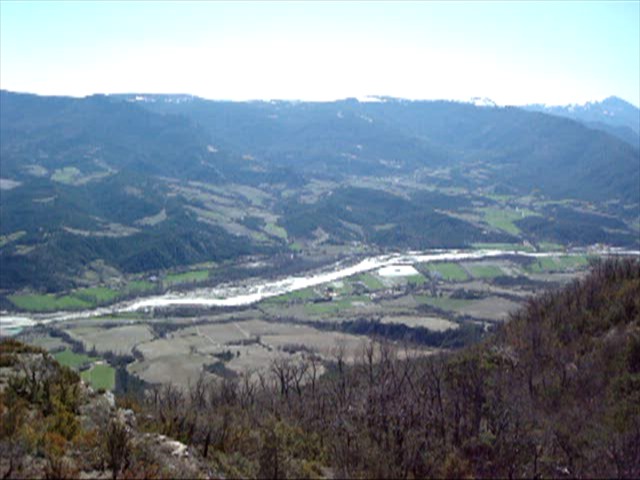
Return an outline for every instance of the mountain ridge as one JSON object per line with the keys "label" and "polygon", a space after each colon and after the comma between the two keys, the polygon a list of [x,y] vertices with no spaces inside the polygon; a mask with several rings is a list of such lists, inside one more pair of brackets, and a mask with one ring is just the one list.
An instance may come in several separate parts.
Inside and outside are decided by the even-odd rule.
{"label": "mountain ridge", "polygon": [[[538,200],[543,220],[518,219],[525,232],[539,241],[561,235],[583,245],[587,240],[621,245],[635,244],[632,229],[639,207],[640,160],[638,150],[611,135],[591,129],[570,119],[508,107],[485,108],[457,102],[359,101],[352,99],[336,102],[212,102],[189,96],[145,96],[149,101],[127,101],[142,95],[114,96],[96,95],[85,98],[45,97],[0,92],[0,231],[1,289],[26,287],[56,291],[74,286],[74,279],[87,264],[101,258],[122,272],[137,273],[266,252],[285,252],[294,241],[311,242],[324,231],[331,243],[344,244],[355,241],[378,248],[421,248],[516,240],[511,233],[483,226],[483,208],[495,208],[497,193]],[[607,227],[600,216],[584,216],[569,228],[567,212],[552,212],[548,203],[568,200],[594,204],[619,220]],[[391,222],[378,202],[382,191],[390,206],[400,197],[407,212]],[[332,203],[328,197],[334,193],[353,205]],[[433,196],[420,196],[423,189],[438,190]]]}
{"label": "mountain ridge", "polygon": [[592,128],[610,133],[638,148],[640,144],[640,109],[634,105],[616,96],[610,96],[600,101],[592,101],[581,104],[559,105],[532,104],[522,106],[526,110],[542,112],[569,118],[579,121]]}

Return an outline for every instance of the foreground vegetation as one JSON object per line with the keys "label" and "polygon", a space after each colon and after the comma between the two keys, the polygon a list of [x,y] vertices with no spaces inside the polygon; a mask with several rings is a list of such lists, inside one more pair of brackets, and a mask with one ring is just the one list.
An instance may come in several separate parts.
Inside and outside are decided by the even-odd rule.
{"label": "foreground vegetation", "polygon": [[[43,350],[10,339],[0,341],[0,445],[0,477],[5,478],[176,478],[205,478],[220,477],[192,456],[185,446],[164,437],[143,434],[136,429],[134,417],[114,408],[112,397],[104,394],[102,389],[90,390],[80,382],[80,376],[69,368],[59,364],[54,358]],[[176,446],[181,448],[175,453]]]}
{"label": "foreground vegetation", "polygon": [[95,390],[113,390],[115,386],[115,369],[109,365],[97,364],[82,372],[81,377],[84,381],[91,385]]}
{"label": "foreground vegetation", "polygon": [[612,261],[596,265],[591,276],[560,291],[537,297],[485,342],[457,353],[426,358],[404,358],[391,344],[369,344],[356,366],[348,367],[338,351],[328,374],[318,377],[314,360],[273,362],[270,374],[261,375],[258,385],[230,379],[215,385],[197,384],[186,396],[169,387],[157,389],[151,400],[135,407],[154,414],[148,426],[199,447],[203,454],[230,475],[267,478],[320,476],[329,472],[340,477],[391,478],[460,477],[637,477],[640,473],[640,362],[640,263],[636,261]]}
{"label": "foreground vegetation", "polygon": [[[151,388],[146,396],[120,398],[120,404],[137,412],[138,428],[151,434],[165,434],[193,447],[193,451],[208,467],[226,477],[290,478],[335,477],[373,478],[476,477],[603,477],[638,478],[640,472],[640,261],[636,260],[613,260],[593,264],[591,275],[560,290],[530,299],[527,306],[482,342],[453,353],[417,357],[398,343],[372,342],[364,346],[355,364],[350,365],[339,347],[324,374],[317,355],[309,352],[273,359],[268,370],[211,381],[200,380],[185,391],[169,385]],[[27,430],[15,411],[16,398],[30,399],[24,391],[12,386],[2,396],[3,425],[14,425],[4,429],[0,446],[17,445]],[[76,434],[65,431],[64,448],[74,450]],[[42,425],[56,425],[52,418]]]}

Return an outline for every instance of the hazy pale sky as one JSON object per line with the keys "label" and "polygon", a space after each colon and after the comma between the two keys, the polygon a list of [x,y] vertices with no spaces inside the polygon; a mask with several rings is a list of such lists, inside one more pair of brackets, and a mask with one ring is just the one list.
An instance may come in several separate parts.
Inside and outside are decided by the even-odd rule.
{"label": "hazy pale sky", "polygon": [[212,99],[288,99],[327,100],[354,96],[385,95],[417,99],[467,99],[474,96],[490,97],[500,104],[546,103],[551,104],[581,103],[616,95],[640,105],[640,1],[607,1],[387,2],[149,2],[62,2],[48,1],[36,2],[0,0],[0,88],[16,91],[79,96],[96,93],[189,93]]}

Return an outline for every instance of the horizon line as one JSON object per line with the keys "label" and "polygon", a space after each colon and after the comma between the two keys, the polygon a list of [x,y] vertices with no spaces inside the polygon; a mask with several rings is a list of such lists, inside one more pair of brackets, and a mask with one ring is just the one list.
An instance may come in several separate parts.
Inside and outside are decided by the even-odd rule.
{"label": "horizon line", "polygon": [[599,100],[595,99],[589,100],[582,103],[574,103],[554,104],[541,102],[523,103],[500,103],[486,96],[470,96],[465,99],[457,98],[414,98],[374,94],[339,97],[328,99],[274,98],[254,98],[240,99],[206,97],[201,95],[181,92],[169,93],[165,92],[161,93],[138,92],[134,91],[124,92],[96,92],[82,95],[66,94],[48,94],[24,91],[12,90],[1,87],[0,91],[9,93],[45,97],[62,97],[80,99],[84,99],[96,96],[121,96],[125,95],[148,96],[181,96],[195,98],[207,101],[240,103],[263,102],[318,103],[333,103],[342,101],[353,100],[363,103],[374,103],[389,100],[416,102],[443,101],[448,102],[473,104],[474,100],[488,101],[496,107],[509,107],[532,106],[555,107],[583,106],[594,103],[599,103],[612,98],[618,99],[640,110],[640,105],[635,104],[617,95],[608,95]]}

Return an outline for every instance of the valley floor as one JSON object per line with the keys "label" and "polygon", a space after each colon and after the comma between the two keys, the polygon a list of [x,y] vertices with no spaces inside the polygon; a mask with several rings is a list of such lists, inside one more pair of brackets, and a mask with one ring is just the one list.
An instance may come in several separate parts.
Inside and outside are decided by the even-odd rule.
{"label": "valley floor", "polygon": [[[304,276],[297,274],[281,280],[243,281],[226,288],[199,288],[192,281],[191,290],[133,301],[92,311],[57,314],[3,315],[4,330],[11,319],[16,323],[12,332],[20,339],[52,351],[61,363],[80,370],[84,379],[98,388],[127,390],[142,382],[149,384],[172,383],[184,388],[196,383],[200,378],[254,378],[280,360],[299,361],[314,357],[321,368],[339,357],[351,363],[360,358],[370,338],[391,342],[403,347],[406,356],[425,355],[474,343],[505,320],[534,294],[566,283],[586,274],[590,258],[596,258],[595,251],[533,253],[496,250],[488,251],[385,255],[318,270]],[[197,300],[208,299],[227,296],[229,306],[201,305]],[[186,272],[182,278],[195,278]],[[252,302],[234,301],[247,298]],[[224,305],[225,298],[217,298]]]}

